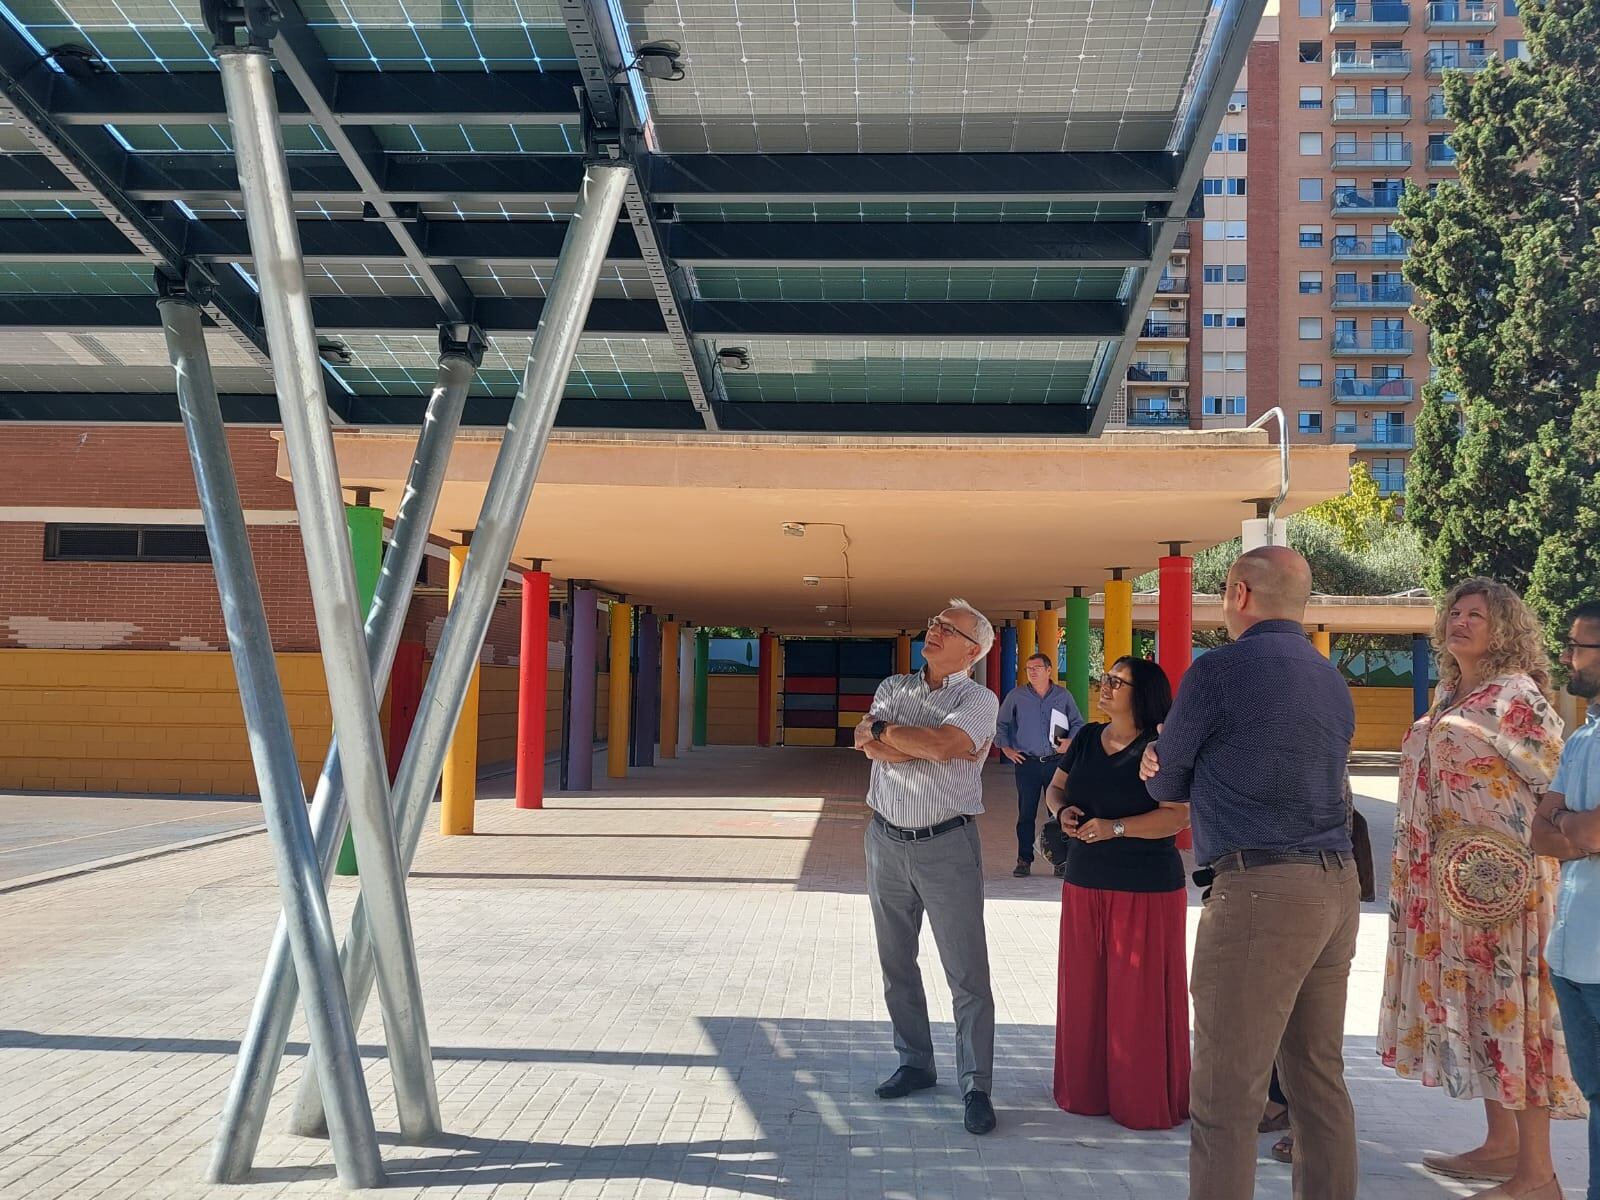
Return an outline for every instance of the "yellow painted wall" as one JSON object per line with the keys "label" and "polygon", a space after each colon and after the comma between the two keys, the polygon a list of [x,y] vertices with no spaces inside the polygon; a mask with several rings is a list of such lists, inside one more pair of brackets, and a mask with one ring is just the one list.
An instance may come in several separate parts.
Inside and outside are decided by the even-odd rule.
{"label": "yellow painted wall", "polygon": [[1413,692],[1411,688],[1371,687],[1351,687],[1351,692],[1356,714],[1356,734],[1351,749],[1359,751],[1398,751],[1406,733],[1413,723]]}
{"label": "yellow painted wall", "polygon": [[478,762],[480,771],[494,765],[508,764],[514,761],[516,752],[519,667],[486,665],[480,668]]}
{"label": "yellow painted wall", "polygon": [[712,675],[708,677],[707,742],[711,745],[755,745],[757,740],[759,681],[758,676]]}

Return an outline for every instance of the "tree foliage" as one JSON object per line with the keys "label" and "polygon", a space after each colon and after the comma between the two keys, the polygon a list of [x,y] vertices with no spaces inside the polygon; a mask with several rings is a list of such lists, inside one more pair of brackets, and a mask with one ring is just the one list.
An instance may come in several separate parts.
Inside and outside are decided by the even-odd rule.
{"label": "tree foliage", "polygon": [[1445,92],[1461,180],[1428,193],[1408,188],[1397,229],[1413,242],[1405,272],[1419,293],[1418,315],[1430,327],[1437,378],[1428,385],[1408,477],[1406,518],[1428,543],[1427,585],[1437,594],[1467,574],[1488,574],[1522,591],[1554,634],[1574,600],[1592,593],[1599,576],[1597,466],[1600,461],[1600,0],[1538,0],[1523,6],[1529,61],[1492,64],[1474,77],[1447,72]]}

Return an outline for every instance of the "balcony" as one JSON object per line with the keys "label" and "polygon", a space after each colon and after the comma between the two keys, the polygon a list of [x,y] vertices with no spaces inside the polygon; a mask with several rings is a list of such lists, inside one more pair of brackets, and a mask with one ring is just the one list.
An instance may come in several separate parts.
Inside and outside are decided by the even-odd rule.
{"label": "balcony", "polygon": [[1191,233],[1186,229],[1178,233],[1174,242],[1173,247],[1173,251],[1188,251],[1191,247]]}
{"label": "balcony", "polygon": [[1448,115],[1445,98],[1442,93],[1432,92],[1427,98],[1425,117],[1428,124],[1451,124],[1451,119]]}
{"label": "balcony", "polygon": [[1405,474],[1403,470],[1395,471],[1375,468],[1372,472],[1372,476],[1382,496],[1403,495],[1406,487]]}
{"label": "balcony", "polygon": [[1410,75],[1412,68],[1411,52],[1404,50],[1335,50],[1331,66],[1331,75],[1340,78],[1400,78]]}
{"label": "balcony", "polygon": [[1359,284],[1335,284],[1332,296],[1332,309],[1380,309],[1409,308],[1414,300],[1414,291],[1410,284],[1402,282],[1391,283]]}
{"label": "balcony", "polygon": [[1426,5],[1425,30],[1476,32],[1492,29],[1497,22],[1497,13],[1495,4],[1476,2],[1472,0],[1436,0]]}
{"label": "balcony", "polygon": [[1415,400],[1415,381],[1409,377],[1374,379],[1364,379],[1349,377],[1338,377],[1331,382],[1331,397],[1334,403],[1367,404],[1403,404]]}
{"label": "balcony", "polygon": [[1486,50],[1473,50],[1433,48],[1427,51],[1425,62],[1427,75],[1440,78],[1445,70],[1480,71],[1487,65],[1489,55]]}
{"label": "balcony", "polygon": [[1334,430],[1334,441],[1341,444],[1349,444],[1360,450],[1409,450],[1415,447],[1415,436],[1414,427],[1407,425],[1374,422],[1364,430],[1353,424],[1336,426]]}
{"label": "balcony", "polygon": [[1171,321],[1155,319],[1146,319],[1141,328],[1139,337],[1143,339],[1186,339],[1190,337],[1188,321]]}
{"label": "balcony", "polygon": [[1365,167],[1389,169],[1409,167],[1412,162],[1412,144],[1406,141],[1354,140],[1335,140],[1331,150],[1331,162],[1334,167],[1360,168]]}
{"label": "balcony", "polygon": [[1332,195],[1331,211],[1337,215],[1358,213],[1364,215],[1397,215],[1403,191],[1400,187],[1384,187],[1367,189],[1345,186],[1335,188]]}
{"label": "balcony", "polygon": [[1426,164],[1429,169],[1454,169],[1457,162],[1457,151],[1448,144],[1440,143],[1432,143],[1427,148]]}
{"label": "balcony", "polygon": [[1125,420],[1126,426],[1130,428],[1188,428],[1190,424],[1188,407],[1184,404],[1158,404],[1151,406],[1144,406],[1137,401],[1127,412]]}
{"label": "balcony", "polygon": [[1366,239],[1348,235],[1336,235],[1332,241],[1331,257],[1334,262],[1349,261],[1355,262],[1404,261],[1409,252],[1409,242],[1400,236],[1391,234],[1385,237]]}
{"label": "balcony", "polygon": [[1183,296],[1189,294],[1189,280],[1187,275],[1176,275],[1164,274],[1158,279],[1157,294],[1169,297]]}
{"label": "balcony", "polygon": [[1408,355],[1413,352],[1414,338],[1410,331],[1379,330],[1375,331],[1338,331],[1331,337],[1330,350],[1335,357],[1367,356],[1390,357]]}
{"label": "balcony", "polygon": [[1384,125],[1405,123],[1410,120],[1412,113],[1411,97],[1402,95],[1383,97],[1337,96],[1333,98],[1331,118],[1335,125],[1368,124]]}
{"label": "balcony", "polygon": [[1187,384],[1187,365],[1180,363],[1171,364],[1161,363],[1136,362],[1128,367],[1127,381],[1131,385],[1165,386],[1171,384]]}
{"label": "balcony", "polygon": [[1411,21],[1411,9],[1409,4],[1389,2],[1382,0],[1335,0],[1331,10],[1330,31],[1353,30],[1403,30],[1409,28]]}

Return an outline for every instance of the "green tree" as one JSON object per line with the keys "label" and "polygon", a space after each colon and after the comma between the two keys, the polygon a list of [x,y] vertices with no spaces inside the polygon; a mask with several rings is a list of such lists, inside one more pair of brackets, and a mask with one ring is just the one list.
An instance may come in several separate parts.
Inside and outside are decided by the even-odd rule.
{"label": "green tree", "polygon": [[1358,460],[1351,465],[1349,491],[1308,508],[1301,515],[1331,527],[1337,532],[1345,549],[1358,552],[1368,549],[1384,527],[1393,523],[1397,518],[1398,498],[1383,496],[1366,463]]}
{"label": "green tree", "polygon": [[1418,316],[1430,326],[1438,377],[1427,388],[1408,485],[1407,518],[1429,543],[1428,586],[1437,593],[1469,573],[1491,575],[1523,591],[1554,633],[1568,605],[1596,573],[1596,461],[1600,454],[1600,387],[1600,0],[1538,0],[1523,7],[1529,62],[1497,63],[1473,77],[1447,72],[1445,92],[1461,179],[1429,194],[1410,188],[1403,199],[1399,231],[1413,241],[1406,273],[1419,292]]}

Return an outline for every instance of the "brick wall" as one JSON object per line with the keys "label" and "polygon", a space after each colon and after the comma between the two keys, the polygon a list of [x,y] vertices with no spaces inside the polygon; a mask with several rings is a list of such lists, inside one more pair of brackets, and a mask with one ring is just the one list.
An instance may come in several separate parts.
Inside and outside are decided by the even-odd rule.
{"label": "brick wall", "polygon": [[1246,293],[1248,416],[1253,420],[1275,405],[1283,404],[1291,427],[1296,418],[1294,398],[1284,399],[1280,357],[1282,312],[1291,308],[1284,296],[1297,288],[1298,281],[1282,277],[1279,238],[1280,206],[1281,107],[1291,101],[1280,94],[1279,43],[1275,40],[1252,42],[1247,65],[1249,83],[1247,205],[1250,285]]}

